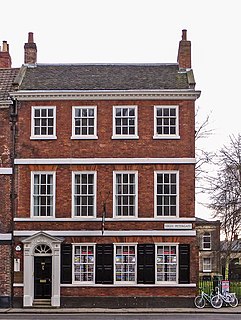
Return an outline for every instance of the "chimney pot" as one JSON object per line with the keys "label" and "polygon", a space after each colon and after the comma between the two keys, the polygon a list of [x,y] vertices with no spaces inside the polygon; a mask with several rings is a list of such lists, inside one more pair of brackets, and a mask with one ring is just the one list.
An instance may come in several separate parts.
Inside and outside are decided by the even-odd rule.
{"label": "chimney pot", "polygon": [[28,35],[28,43],[34,43],[33,34],[33,32],[29,32]]}
{"label": "chimney pot", "polygon": [[2,50],[4,52],[8,52],[8,46],[7,41],[3,41]]}
{"label": "chimney pot", "polygon": [[182,31],[182,40],[186,41],[187,39],[187,31],[188,30],[184,29]]}

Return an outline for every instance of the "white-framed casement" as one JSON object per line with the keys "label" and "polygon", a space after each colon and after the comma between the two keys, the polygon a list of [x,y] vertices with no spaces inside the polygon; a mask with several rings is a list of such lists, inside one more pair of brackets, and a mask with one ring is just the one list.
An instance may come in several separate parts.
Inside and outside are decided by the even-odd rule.
{"label": "white-framed casement", "polygon": [[138,171],[113,171],[113,218],[128,218],[138,217]]}
{"label": "white-framed casement", "polygon": [[55,217],[56,185],[56,171],[32,171],[31,174],[31,218],[46,218],[46,219]]}
{"label": "white-framed casement", "polygon": [[98,139],[97,132],[97,106],[72,106],[72,135],[71,139]]}
{"label": "white-framed casement", "polygon": [[97,183],[97,171],[73,171],[72,174],[72,218],[85,218],[87,219],[96,217],[96,213]]}
{"label": "white-framed casement", "polygon": [[115,243],[114,246],[114,284],[118,285],[132,285],[137,283],[137,243]]}
{"label": "white-framed casement", "polygon": [[155,271],[155,283],[158,284],[177,284],[179,276],[178,271],[178,267],[179,263],[178,258],[178,247],[179,247],[177,243],[156,243],[155,245],[156,249],[155,252],[156,257],[155,258],[156,262]]}
{"label": "white-framed casement", "polygon": [[136,105],[120,105],[116,106],[113,106],[113,132],[112,139],[139,139],[138,132],[138,109]]}
{"label": "white-framed casement", "polygon": [[155,171],[154,174],[154,215],[156,218],[160,217],[169,219],[171,217],[179,218],[179,171],[175,171],[169,170],[171,171]]}
{"label": "white-framed casement", "polygon": [[34,139],[38,140],[45,139],[57,139],[56,132],[56,106],[32,106],[31,111],[31,134],[30,139]]}
{"label": "white-framed casement", "polygon": [[154,108],[154,134],[153,139],[180,139],[179,130],[179,106],[177,105],[155,105]]}
{"label": "white-framed casement", "polygon": [[211,257],[204,257],[202,263],[203,261],[203,272],[211,272],[212,270],[212,268]]}
{"label": "white-framed casement", "polygon": [[72,261],[72,283],[74,284],[91,285],[95,284],[95,266],[96,268],[95,262],[96,258],[95,254],[96,248],[95,250],[96,244],[94,243],[74,243],[76,244],[72,244],[73,249],[72,256],[73,254]]}
{"label": "white-framed casement", "polygon": [[211,250],[211,233],[209,232],[205,232],[202,237],[202,249],[205,250]]}

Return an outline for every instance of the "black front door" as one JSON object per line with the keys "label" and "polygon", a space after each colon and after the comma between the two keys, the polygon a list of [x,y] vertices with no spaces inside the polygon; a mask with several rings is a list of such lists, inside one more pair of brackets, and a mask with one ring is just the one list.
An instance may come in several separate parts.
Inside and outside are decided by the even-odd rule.
{"label": "black front door", "polygon": [[50,299],[51,297],[52,277],[52,257],[50,256],[37,256],[35,257],[34,258],[34,298],[37,299]]}

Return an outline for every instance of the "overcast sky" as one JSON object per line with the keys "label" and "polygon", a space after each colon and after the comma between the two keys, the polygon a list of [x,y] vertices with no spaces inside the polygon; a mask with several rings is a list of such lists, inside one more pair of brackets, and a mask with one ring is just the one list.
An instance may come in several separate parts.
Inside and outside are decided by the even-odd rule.
{"label": "overcast sky", "polygon": [[[216,131],[203,145],[204,149],[217,150],[229,142],[229,136],[240,132],[241,105],[240,101],[241,49],[241,33],[240,0],[93,0],[9,0],[0,2],[0,43],[6,39],[9,44],[13,67],[20,67],[23,62],[24,53],[23,48],[28,32],[33,32],[38,51],[38,63],[143,63],[176,63],[178,44],[181,38],[181,29],[187,29],[187,37],[192,43],[192,65],[196,81],[196,88],[202,91],[201,97],[197,100],[196,105],[200,108],[199,117],[200,122],[211,112],[210,127]],[[197,217],[209,218],[211,213],[201,205],[197,203],[196,210]],[[197,196],[197,202],[207,200],[203,197]]]}

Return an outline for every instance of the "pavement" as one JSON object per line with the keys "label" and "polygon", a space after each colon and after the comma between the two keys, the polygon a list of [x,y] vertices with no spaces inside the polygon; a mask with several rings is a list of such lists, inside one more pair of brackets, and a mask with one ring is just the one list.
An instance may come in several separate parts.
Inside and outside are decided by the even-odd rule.
{"label": "pavement", "polygon": [[7,313],[11,314],[16,313],[16,314],[20,313],[39,314],[51,313],[55,314],[57,313],[64,314],[68,314],[75,313],[73,314],[84,313],[119,313],[117,314],[126,313],[133,313],[131,314],[140,313],[182,313],[207,313],[236,314],[241,314],[241,305],[234,308],[230,307],[224,307],[224,306],[219,309],[215,309],[211,307],[206,307],[202,309],[194,308],[127,308],[115,309],[93,308],[53,308],[49,307],[43,308],[14,308],[0,309],[0,314]]}

